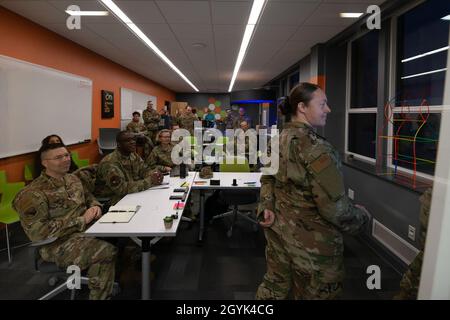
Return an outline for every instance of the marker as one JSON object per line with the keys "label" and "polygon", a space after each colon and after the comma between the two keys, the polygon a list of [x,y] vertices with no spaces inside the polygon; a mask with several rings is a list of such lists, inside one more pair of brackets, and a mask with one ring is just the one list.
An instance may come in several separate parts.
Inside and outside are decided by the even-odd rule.
{"label": "marker", "polygon": [[244,184],[256,184],[256,182],[244,182]]}

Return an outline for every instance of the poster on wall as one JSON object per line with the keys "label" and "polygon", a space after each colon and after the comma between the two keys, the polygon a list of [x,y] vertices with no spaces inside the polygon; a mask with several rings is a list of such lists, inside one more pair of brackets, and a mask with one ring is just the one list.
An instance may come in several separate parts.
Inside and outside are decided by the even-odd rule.
{"label": "poster on wall", "polygon": [[110,91],[102,90],[101,93],[101,98],[102,96],[101,103],[101,117],[104,118],[113,118],[114,116],[114,92]]}

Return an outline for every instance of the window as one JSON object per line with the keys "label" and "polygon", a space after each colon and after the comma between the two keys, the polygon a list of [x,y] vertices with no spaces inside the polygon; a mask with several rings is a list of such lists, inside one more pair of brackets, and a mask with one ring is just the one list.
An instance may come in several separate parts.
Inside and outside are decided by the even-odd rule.
{"label": "window", "polygon": [[368,158],[375,158],[376,129],[376,113],[350,113],[348,117],[349,121],[348,144],[348,149],[357,154],[364,156]]}
{"label": "window", "polygon": [[350,92],[348,93],[347,126],[346,153],[351,154],[361,159],[367,160],[375,163],[376,134],[376,129],[378,86],[378,62],[379,30],[373,30],[355,39],[349,43],[349,63],[348,78],[350,86]]}
{"label": "window", "polygon": [[392,103],[394,116],[388,128],[391,139],[389,143],[390,154],[386,161],[389,167],[431,178],[434,174],[436,156],[439,137],[439,131],[443,100],[445,80],[447,69],[447,57],[449,46],[449,21],[441,19],[450,14],[450,1],[430,0],[417,6],[397,18],[396,50],[397,53],[395,57],[396,69],[395,89],[391,89],[391,95],[396,103]]}
{"label": "window", "polygon": [[289,76],[289,91],[296,86],[299,82],[299,71],[295,72]]}
{"label": "window", "polygon": [[442,105],[446,70],[449,34],[449,21],[440,19],[450,13],[450,1],[430,0],[418,6],[399,17],[397,24],[397,57],[396,61],[397,69],[396,90],[397,94],[396,105],[406,104],[410,106],[419,106],[425,98],[430,106]]}
{"label": "window", "polygon": [[354,41],[351,45],[351,73],[351,108],[369,108],[378,106],[377,105],[378,73],[378,42],[379,34],[378,30],[373,32],[370,32],[364,36]]}
{"label": "window", "polygon": [[425,173],[429,175],[434,175],[435,163],[440,125],[441,113],[431,113],[427,114],[413,113],[408,113],[404,114],[394,114],[394,135],[398,137],[393,143],[393,147],[392,162],[394,166],[400,166],[410,170]]}

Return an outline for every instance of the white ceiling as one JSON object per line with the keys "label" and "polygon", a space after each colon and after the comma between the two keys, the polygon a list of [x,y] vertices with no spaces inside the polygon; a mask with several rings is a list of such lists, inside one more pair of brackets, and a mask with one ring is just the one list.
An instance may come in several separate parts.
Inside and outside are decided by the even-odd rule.
{"label": "white ceiling", "polygon": [[[252,0],[116,0],[115,2],[188,78],[202,92],[227,92],[245,27],[252,5]],[[267,4],[254,35],[234,86],[234,91],[260,87],[308,54],[311,47],[318,43],[325,42],[356,21],[352,19],[343,19],[339,17],[339,12],[365,12],[369,4],[381,4],[385,0],[268,0]],[[77,5],[83,10],[106,10],[97,0],[0,0],[0,5],[57,33],[176,92],[194,92],[186,83],[112,15],[105,17],[81,17],[81,30],[69,30],[66,26],[67,15],[65,11],[69,5]],[[193,47],[193,43],[202,43],[207,46],[203,48]]]}

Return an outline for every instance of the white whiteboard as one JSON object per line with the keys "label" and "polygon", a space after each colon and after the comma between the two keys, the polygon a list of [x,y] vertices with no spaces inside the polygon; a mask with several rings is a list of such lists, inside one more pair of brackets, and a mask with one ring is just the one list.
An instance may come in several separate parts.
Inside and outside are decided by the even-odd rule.
{"label": "white whiteboard", "polygon": [[89,79],[4,56],[0,55],[0,158],[7,157],[37,151],[41,144],[42,139],[51,134],[58,134],[67,145],[76,143],[91,139],[92,97],[92,81]]}
{"label": "white whiteboard", "polygon": [[141,123],[142,121],[142,111],[146,109],[148,101],[152,101],[155,111],[157,107],[157,97],[153,96],[140,92],[133,90],[125,88],[121,88],[121,127],[123,131],[127,124],[131,121],[133,112],[136,111],[140,112],[141,116]]}

